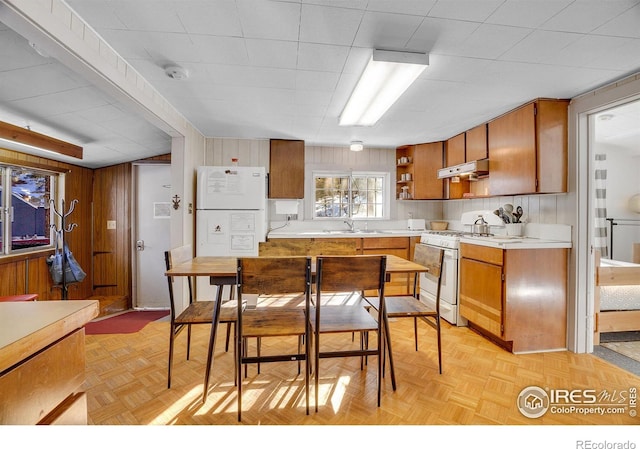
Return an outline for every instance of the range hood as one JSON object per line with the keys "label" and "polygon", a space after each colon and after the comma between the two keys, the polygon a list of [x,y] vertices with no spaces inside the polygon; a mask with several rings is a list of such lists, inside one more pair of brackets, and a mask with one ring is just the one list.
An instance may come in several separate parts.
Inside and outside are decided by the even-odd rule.
{"label": "range hood", "polygon": [[483,160],[478,160],[443,168],[438,171],[438,179],[441,179],[467,175],[480,176],[489,174],[489,159],[481,159]]}

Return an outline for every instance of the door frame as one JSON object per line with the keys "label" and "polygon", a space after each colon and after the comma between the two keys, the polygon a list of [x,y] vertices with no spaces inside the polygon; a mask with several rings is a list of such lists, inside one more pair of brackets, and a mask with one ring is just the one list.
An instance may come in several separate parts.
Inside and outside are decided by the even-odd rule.
{"label": "door frame", "polygon": [[640,99],[640,74],[636,74],[604,87],[573,99],[569,108],[569,146],[575,149],[574,156],[575,177],[572,183],[575,187],[576,196],[575,207],[575,230],[572,255],[572,284],[575,289],[575,301],[568,311],[568,349],[578,353],[593,353],[595,270],[592,251],[593,231],[594,220],[590,212],[593,202],[593,196],[591,192],[593,185],[592,163],[590,161],[592,154],[591,138],[594,130],[592,120],[593,115],[616,106]]}
{"label": "door frame", "polygon": [[138,253],[136,250],[136,237],[138,234],[138,217],[137,198],[138,192],[137,188],[138,184],[138,166],[151,165],[166,165],[171,167],[171,161],[145,161],[133,162],[131,165],[131,197],[130,202],[131,206],[131,232],[130,236],[131,260],[131,306],[134,310],[138,309],[137,287],[138,285],[137,273]]}

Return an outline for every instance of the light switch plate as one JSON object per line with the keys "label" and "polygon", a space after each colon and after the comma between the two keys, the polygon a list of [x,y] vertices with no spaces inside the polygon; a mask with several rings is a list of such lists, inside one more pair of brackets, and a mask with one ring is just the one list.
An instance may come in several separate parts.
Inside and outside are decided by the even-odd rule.
{"label": "light switch plate", "polygon": [[116,221],[114,220],[107,220],[107,229],[110,229],[115,230],[116,228]]}

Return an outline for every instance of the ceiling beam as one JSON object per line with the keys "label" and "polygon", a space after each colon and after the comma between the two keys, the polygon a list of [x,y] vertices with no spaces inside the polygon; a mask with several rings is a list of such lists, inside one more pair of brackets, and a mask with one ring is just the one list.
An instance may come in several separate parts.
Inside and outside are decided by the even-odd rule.
{"label": "ceiling beam", "polygon": [[0,139],[5,140],[20,145],[25,145],[39,149],[48,151],[63,155],[81,159],[83,158],[83,148],[79,146],[51,137],[17,126],[4,122],[0,122]]}

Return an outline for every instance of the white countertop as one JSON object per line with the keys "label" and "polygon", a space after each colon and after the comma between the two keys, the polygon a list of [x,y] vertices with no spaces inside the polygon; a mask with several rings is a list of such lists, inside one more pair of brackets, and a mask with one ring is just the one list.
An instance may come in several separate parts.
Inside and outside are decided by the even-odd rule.
{"label": "white countertop", "polygon": [[290,230],[274,231],[268,234],[268,239],[288,238],[348,238],[389,237],[411,237],[420,236],[425,230],[392,229],[388,230],[358,230],[354,232],[346,230],[318,230],[298,231]]}
{"label": "white countertop", "polygon": [[0,303],[0,372],[14,365],[29,356],[73,331],[81,327],[99,314],[99,302],[95,300],[66,300],[64,301],[48,301],[6,302]]}
{"label": "white countertop", "polygon": [[475,236],[461,237],[460,242],[465,243],[485,246],[503,249],[542,249],[565,248],[571,248],[573,244],[569,241],[564,241],[545,239],[527,237],[505,236],[497,236],[483,237]]}

